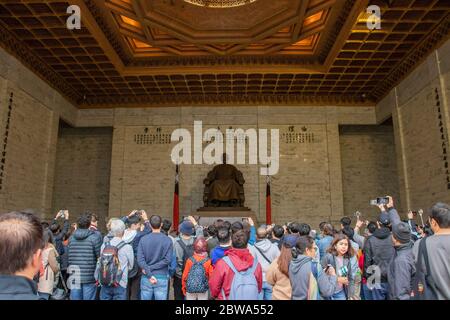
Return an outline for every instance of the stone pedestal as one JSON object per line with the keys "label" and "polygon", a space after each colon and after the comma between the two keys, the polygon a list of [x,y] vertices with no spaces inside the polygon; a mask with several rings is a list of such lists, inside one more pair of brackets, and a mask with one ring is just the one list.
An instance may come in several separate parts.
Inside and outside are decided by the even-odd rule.
{"label": "stone pedestal", "polygon": [[256,214],[248,208],[244,207],[216,207],[218,208],[210,207],[201,207],[192,215],[196,215],[200,216],[199,224],[203,226],[207,226],[211,224],[218,219],[222,219],[228,221],[232,223],[236,221],[242,221],[243,218],[252,218],[256,226],[257,225]]}

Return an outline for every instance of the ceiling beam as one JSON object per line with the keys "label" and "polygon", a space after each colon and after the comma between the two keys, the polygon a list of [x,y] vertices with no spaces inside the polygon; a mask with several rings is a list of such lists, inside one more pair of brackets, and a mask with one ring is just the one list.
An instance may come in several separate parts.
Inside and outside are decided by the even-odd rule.
{"label": "ceiling beam", "polygon": [[302,0],[300,11],[297,22],[292,33],[291,39],[292,43],[293,43],[297,42],[300,34],[303,27],[305,15],[310,1],[308,0],[304,0],[303,2]]}
{"label": "ceiling beam", "polygon": [[328,71],[342,48],[345,44],[351,33],[352,29],[357,22],[358,17],[361,12],[365,11],[369,4],[369,0],[358,0],[353,7],[344,24],[343,27],[333,45],[326,59],[324,64],[326,71]]}
{"label": "ceiling beam", "polygon": [[82,13],[81,18],[83,24],[90,32],[98,42],[101,47],[104,51],[106,56],[110,59],[111,62],[117,69],[120,73],[124,68],[124,64],[98,25],[95,20],[90,11],[85,4],[83,0],[72,0],[71,3],[79,6]]}

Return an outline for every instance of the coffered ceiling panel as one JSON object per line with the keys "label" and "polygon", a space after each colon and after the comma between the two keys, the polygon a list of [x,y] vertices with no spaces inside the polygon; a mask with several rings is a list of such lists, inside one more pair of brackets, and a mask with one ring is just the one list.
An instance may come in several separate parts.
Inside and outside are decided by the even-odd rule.
{"label": "coffered ceiling panel", "polygon": [[[437,46],[448,38],[450,33],[450,2],[445,0],[395,0],[391,1],[343,0],[87,0],[62,1],[0,0],[0,45],[17,57],[31,69],[81,108],[129,106],[191,105],[307,104],[372,105],[382,98]],[[368,30],[366,7],[371,4],[379,5],[382,12],[381,29]],[[71,3],[81,8],[81,29],[68,30],[66,26],[67,9]]]}

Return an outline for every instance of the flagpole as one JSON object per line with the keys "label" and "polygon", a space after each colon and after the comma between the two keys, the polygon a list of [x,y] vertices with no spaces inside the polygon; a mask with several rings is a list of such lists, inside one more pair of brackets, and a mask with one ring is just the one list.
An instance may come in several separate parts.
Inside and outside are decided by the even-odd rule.
{"label": "flagpole", "polygon": [[179,219],[179,166],[177,162],[176,166],[175,185],[174,193],[173,206],[173,230],[178,231]]}
{"label": "flagpole", "polygon": [[269,225],[272,223],[271,210],[271,201],[270,182],[270,177],[268,174],[268,164],[267,166],[266,185],[266,224]]}

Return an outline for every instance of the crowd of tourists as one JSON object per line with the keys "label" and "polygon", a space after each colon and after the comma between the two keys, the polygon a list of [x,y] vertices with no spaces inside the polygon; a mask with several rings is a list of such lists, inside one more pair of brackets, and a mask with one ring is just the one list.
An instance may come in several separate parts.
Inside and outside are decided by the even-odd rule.
{"label": "crowd of tourists", "polygon": [[347,217],[341,218],[339,227],[323,221],[319,226],[320,232],[315,232],[307,222],[292,222],[285,225],[256,225],[251,218],[231,222],[219,219],[209,226],[200,226],[198,217],[188,216],[174,229],[171,222],[157,215],[148,216],[144,210],[134,210],[127,216],[110,219],[107,224],[107,234],[102,234],[98,228],[98,217],[91,213],[82,214],[74,224],[70,224],[69,212],[62,209],[50,223],[43,222],[30,212],[12,212],[0,215],[0,299],[27,300],[33,299],[74,300],[349,300],[373,300],[450,299],[450,205],[436,203],[430,210],[426,223],[419,222],[411,211],[401,217],[395,208],[393,199],[389,197],[389,203],[379,205],[380,212],[376,221],[364,221]]}

